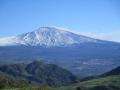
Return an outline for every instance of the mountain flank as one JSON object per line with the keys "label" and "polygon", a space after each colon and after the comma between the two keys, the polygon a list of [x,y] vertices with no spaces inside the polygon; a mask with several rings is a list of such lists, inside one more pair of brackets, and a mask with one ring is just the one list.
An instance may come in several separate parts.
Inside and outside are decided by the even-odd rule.
{"label": "mountain flank", "polygon": [[69,85],[76,82],[77,79],[76,78],[72,73],[64,69],[53,64],[47,64],[37,61],[35,61],[29,64],[22,64],[6,65],[0,66],[0,71],[6,75],[10,76],[11,77],[16,80],[23,80],[30,84],[36,84],[52,86],[64,86]]}
{"label": "mountain flank", "polygon": [[70,31],[66,31],[66,30],[54,27],[41,27],[33,31],[10,37],[0,38],[0,62],[2,62],[2,64],[7,63],[7,64],[14,63],[29,63],[33,61],[34,60],[40,60],[42,59],[45,63],[47,62],[48,63],[57,65],[70,71],[76,75],[80,75],[80,77],[86,77],[96,75],[100,75],[114,68],[115,67],[120,65],[120,43],[107,41],[101,40],[96,39],[77,34]]}

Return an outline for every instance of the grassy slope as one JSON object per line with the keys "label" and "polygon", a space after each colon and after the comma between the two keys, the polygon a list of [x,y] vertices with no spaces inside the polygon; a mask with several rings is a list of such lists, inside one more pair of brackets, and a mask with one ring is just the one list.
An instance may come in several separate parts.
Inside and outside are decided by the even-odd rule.
{"label": "grassy slope", "polygon": [[98,86],[107,86],[108,87],[112,85],[113,86],[120,87],[120,75],[116,76],[111,76],[104,78],[97,79],[84,82],[80,84],[81,87],[86,88],[90,88]]}
{"label": "grassy slope", "polygon": [[[119,87],[120,89],[120,75],[115,75],[117,76],[110,76],[102,78],[96,79],[91,80],[79,83],[69,86],[65,87],[57,88],[50,88],[46,86],[38,87],[32,86],[34,87],[29,86],[31,87],[26,87],[18,89],[17,90],[78,90],[75,88],[79,87],[83,88],[81,89],[84,90],[97,86],[110,86],[110,85]],[[12,90],[16,90],[17,89],[14,89]]]}
{"label": "grassy slope", "polygon": [[115,75],[117,76],[111,76],[103,78],[95,79],[83,82],[73,85],[66,87],[62,87],[58,89],[55,90],[78,90],[75,88],[80,87],[84,90],[97,86],[107,86],[111,85],[115,86],[120,87],[120,75]]}

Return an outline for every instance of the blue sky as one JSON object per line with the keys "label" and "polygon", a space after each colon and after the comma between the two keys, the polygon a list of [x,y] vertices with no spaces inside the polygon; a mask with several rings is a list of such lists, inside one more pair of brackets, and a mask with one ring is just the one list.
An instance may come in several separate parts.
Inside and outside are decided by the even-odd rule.
{"label": "blue sky", "polygon": [[0,0],[0,37],[6,36],[10,36],[19,34],[27,32],[32,31],[37,28],[43,26],[53,26],[62,27],[70,29],[77,31],[84,32],[93,32],[104,33],[119,32],[120,30],[120,0]]}

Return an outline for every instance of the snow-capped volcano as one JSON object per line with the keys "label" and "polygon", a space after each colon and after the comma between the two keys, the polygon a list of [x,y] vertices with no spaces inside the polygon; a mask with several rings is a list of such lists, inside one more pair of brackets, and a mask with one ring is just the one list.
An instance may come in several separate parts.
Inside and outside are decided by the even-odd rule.
{"label": "snow-capped volcano", "polygon": [[19,45],[34,46],[66,46],[76,44],[88,42],[99,42],[99,40],[94,39],[84,36],[76,34],[72,32],[61,29],[54,27],[41,27],[36,30],[32,32],[30,32],[16,36],[11,37],[3,38],[0,39],[0,46],[4,46]]}
{"label": "snow-capped volcano", "polygon": [[[42,60],[45,62],[55,64],[67,69],[78,76],[78,74],[84,77],[86,74],[86,76],[97,75],[107,71],[114,67],[118,65],[120,65],[120,43],[106,41],[95,39],[77,34],[65,29],[58,28],[54,27],[41,27],[31,32],[30,32],[16,36],[3,38],[0,39],[0,46],[4,46],[5,47],[0,47],[0,61],[7,63],[24,62],[22,63],[30,62],[34,60]],[[8,47],[11,46],[13,47]],[[30,47],[33,46],[35,47]]]}

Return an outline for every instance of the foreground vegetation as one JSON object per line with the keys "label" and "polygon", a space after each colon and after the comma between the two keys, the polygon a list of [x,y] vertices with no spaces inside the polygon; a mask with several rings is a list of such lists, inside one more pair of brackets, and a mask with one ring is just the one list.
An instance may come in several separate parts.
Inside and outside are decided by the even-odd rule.
{"label": "foreground vegetation", "polygon": [[[120,75],[113,75],[115,76],[111,76],[95,79],[91,80],[82,82],[71,86],[61,88],[58,90],[120,90]],[[100,88],[102,89],[99,89]]]}
{"label": "foreground vegetation", "polygon": [[[3,87],[5,83],[1,83],[0,81],[0,86],[1,90],[3,90],[5,88],[10,88],[7,90],[120,90],[120,75],[115,75],[111,76],[100,78],[87,81],[82,82],[69,86],[57,88],[52,88],[45,85],[39,86],[34,86],[28,85],[24,83],[20,82],[21,83],[17,83],[15,84],[19,84],[15,86],[11,84],[12,85],[8,84],[10,85],[7,84],[7,86]],[[19,88],[16,87],[18,86]],[[12,88],[14,89],[9,89]]]}

